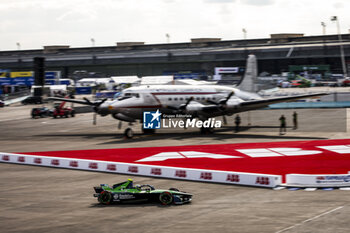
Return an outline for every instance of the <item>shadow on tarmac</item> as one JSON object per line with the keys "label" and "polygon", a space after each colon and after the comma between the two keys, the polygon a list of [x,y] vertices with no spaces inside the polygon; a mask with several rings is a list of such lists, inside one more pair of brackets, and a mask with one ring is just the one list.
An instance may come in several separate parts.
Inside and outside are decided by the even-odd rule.
{"label": "shadow on tarmac", "polygon": [[[220,142],[222,140],[235,138],[236,139],[242,138],[247,139],[247,138],[256,139],[277,139],[310,140],[316,140],[329,139],[322,137],[310,137],[288,136],[285,135],[281,136],[264,135],[246,134],[223,135],[213,134],[190,134],[186,135],[182,134],[174,134],[176,133],[171,134],[167,133],[168,134],[140,135],[135,135],[133,139],[121,139],[117,141],[112,141],[101,143],[99,144],[101,145],[121,143],[125,143],[142,142],[155,140],[155,141],[163,139],[165,135],[166,135],[167,139],[183,140],[185,139],[205,138]],[[120,136],[123,137],[123,135]]]}
{"label": "shadow on tarmac", "polygon": [[[107,205],[106,205],[99,203],[95,203],[90,205],[89,208],[136,208],[142,208],[150,206],[152,206],[160,208],[165,208],[181,206],[182,205],[163,205],[159,203],[143,201],[144,202],[126,203],[114,203]],[[184,204],[186,205],[190,204],[189,202],[188,204]]]}
{"label": "shadow on tarmac", "polygon": [[[202,138],[209,139],[215,141],[219,141],[227,139],[272,139],[280,139],[303,140],[316,140],[329,139],[325,137],[315,137],[293,136],[288,136],[288,132],[284,136],[278,135],[279,130],[279,126],[246,126],[240,127],[239,133],[235,133],[234,128],[235,127],[225,126],[220,129],[216,129],[213,133],[209,133],[203,134],[199,131],[185,131],[173,130],[176,132],[171,132],[159,131],[154,134],[140,134],[135,133],[133,139],[126,139],[122,133],[64,133],[37,135],[41,137],[43,136],[48,137],[80,137],[88,139],[99,138],[108,138],[105,140],[111,140],[99,144],[99,145],[116,144],[123,143],[123,144],[139,142],[154,141],[163,139],[166,137],[167,139],[180,140]],[[263,132],[255,131],[262,134],[251,134],[246,131],[250,130],[252,129],[274,129],[273,132],[277,135],[264,135]],[[293,128],[291,127],[287,127],[288,129]],[[232,132],[228,135],[227,132]]]}

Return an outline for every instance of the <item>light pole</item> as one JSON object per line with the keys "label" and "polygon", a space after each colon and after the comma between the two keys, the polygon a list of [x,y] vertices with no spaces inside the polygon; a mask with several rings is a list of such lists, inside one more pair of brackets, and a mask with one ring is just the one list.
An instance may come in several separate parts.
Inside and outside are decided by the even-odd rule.
{"label": "light pole", "polygon": [[321,22],[321,24],[323,31],[323,35],[326,35],[326,26],[325,22]]}
{"label": "light pole", "polygon": [[348,77],[347,76],[347,71],[345,61],[344,51],[342,43],[342,38],[340,30],[340,26],[339,21],[337,16],[332,16],[331,19],[331,21],[335,21],[337,24],[337,28],[338,38],[340,46],[340,53],[341,57],[342,67],[344,78]]}
{"label": "light pole", "polygon": [[167,41],[167,43],[170,43],[170,34],[166,33],[166,36],[165,34]]}
{"label": "light pole", "polygon": [[244,39],[246,40],[247,38],[247,31],[244,27],[242,30]]}
{"label": "light pole", "polygon": [[89,39],[91,40],[92,46],[92,59],[94,63],[96,58],[94,50],[95,44],[95,39],[93,38]]}
{"label": "light pole", "polygon": [[[21,49],[21,45],[18,41],[16,44],[17,46],[17,50],[20,51]],[[21,55],[19,51],[18,56],[18,63],[21,63]]]}

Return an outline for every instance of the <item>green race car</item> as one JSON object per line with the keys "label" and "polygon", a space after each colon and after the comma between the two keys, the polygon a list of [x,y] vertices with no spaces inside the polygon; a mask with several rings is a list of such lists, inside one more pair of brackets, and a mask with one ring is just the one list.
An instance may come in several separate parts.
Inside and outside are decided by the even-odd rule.
{"label": "green race car", "polygon": [[191,202],[192,198],[192,194],[191,194],[177,190],[179,189],[171,188],[168,190],[164,190],[156,189],[150,185],[133,185],[133,182],[130,178],[126,181],[121,183],[115,184],[111,187],[106,184],[101,184],[100,186],[94,187],[95,192],[94,197],[97,197],[99,203],[103,204],[122,203],[147,202],[159,202],[163,205],[178,204],[183,204]]}

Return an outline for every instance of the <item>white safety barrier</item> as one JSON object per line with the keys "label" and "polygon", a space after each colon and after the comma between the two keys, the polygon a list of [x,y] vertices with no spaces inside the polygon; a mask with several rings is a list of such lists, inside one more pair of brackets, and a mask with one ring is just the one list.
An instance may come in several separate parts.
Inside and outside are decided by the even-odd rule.
{"label": "white safety barrier", "polygon": [[152,165],[146,165],[130,163],[112,162],[107,161],[89,160],[69,158],[52,157],[46,156],[28,155],[8,153],[0,153],[0,162],[33,165],[53,167],[75,169],[95,171],[137,175],[177,179],[197,181],[245,185],[271,188],[282,184],[282,176],[278,175],[273,175],[250,173],[211,170],[182,168],[178,167],[171,167]]}
{"label": "white safety barrier", "polygon": [[350,186],[350,174],[340,174],[318,175],[314,175],[294,174],[290,174],[286,175],[286,180],[287,186],[318,187],[337,187]]}

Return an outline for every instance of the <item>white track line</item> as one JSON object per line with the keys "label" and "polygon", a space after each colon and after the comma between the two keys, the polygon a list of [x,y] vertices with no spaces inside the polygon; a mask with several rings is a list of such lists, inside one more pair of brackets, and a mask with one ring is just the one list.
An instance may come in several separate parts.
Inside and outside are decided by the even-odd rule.
{"label": "white track line", "polygon": [[316,216],[303,221],[304,222],[299,223],[287,228],[281,230],[276,232],[276,233],[280,233],[294,228],[298,226],[300,226],[305,223],[312,221],[319,218],[323,216],[331,213],[343,208],[345,206],[341,206],[339,207],[338,207],[334,209],[328,211]]}

